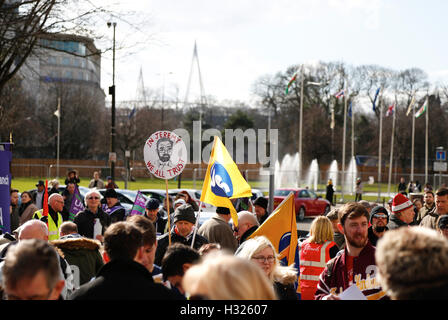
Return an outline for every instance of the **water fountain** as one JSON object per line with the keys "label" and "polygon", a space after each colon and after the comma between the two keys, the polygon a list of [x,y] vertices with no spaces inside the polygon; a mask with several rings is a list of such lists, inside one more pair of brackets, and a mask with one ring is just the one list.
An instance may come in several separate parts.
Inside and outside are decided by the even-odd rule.
{"label": "water fountain", "polygon": [[358,172],[357,171],[356,160],[353,156],[350,160],[349,165],[346,172],[345,183],[345,189],[347,193],[349,192],[354,195],[356,185],[356,181]]}
{"label": "water fountain", "polygon": [[317,187],[319,174],[319,170],[318,163],[317,159],[313,159],[308,170],[307,179],[307,186],[311,189],[315,191],[317,191]]}
{"label": "water fountain", "polygon": [[288,187],[294,187],[294,188],[298,186],[297,175],[298,177],[298,159],[299,161],[298,152],[293,156],[287,153],[279,164],[278,160],[275,165],[275,188]]}
{"label": "water fountain", "polygon": [[333,160],[331,163],[329,168],[327,172],[327,180],[331,179],[332,181],[334,190],[336,190],[336,188],[338,184],[338,167],[337,160]]}

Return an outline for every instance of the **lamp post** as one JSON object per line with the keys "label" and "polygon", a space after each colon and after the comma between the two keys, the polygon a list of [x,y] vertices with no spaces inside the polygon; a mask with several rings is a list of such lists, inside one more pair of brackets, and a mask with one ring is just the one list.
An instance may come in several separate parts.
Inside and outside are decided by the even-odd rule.
{"label": "lamp post", "polygon": [[113,57],[112,84],[109,88],[109,93],[112,97],[111,112],[111,139],[109,159],[110,163],[110,175],[114,181],[115,178],[115,174],[114,176],[116,156],[115,151],[115,134],[116,136],[115,127],[115,100],[116,96],[115,83],[115,38],[116,22],[107,22],[108,29],[113,25]]}

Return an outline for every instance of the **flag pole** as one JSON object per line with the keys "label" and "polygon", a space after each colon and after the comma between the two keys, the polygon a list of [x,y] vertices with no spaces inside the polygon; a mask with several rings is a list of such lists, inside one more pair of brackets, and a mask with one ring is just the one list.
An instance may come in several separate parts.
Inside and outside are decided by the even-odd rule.
{"label": "flag pole", "polygon": [[303,104],[304,80],[303,65],[302,63],[300,77],[301,75],[301,81],[300,88],[301,86],[300,101],[300,109],[299,130],[299,150],[298,179],[298,186],[299,188],[301,184],[302,162],[302,137],[303,117]]}
{"label": "flag pole", "polygon": [[171,228],[170,219],[171,221],[170,214],[170,205],[169,201],[168,186],[168,181],[169,180],[165,179],[166,193],[166,197],[167,215],[168,219],[167,224],[168,222],[168,232],[169,242],[169,246],[171,246]]}
{"label": "flag pole", "polygon": [[199,226],[199,221],[200,215],[202,208],[202,201],[200,201],[198,215],[197,213],[195,227],[193,233],[192,241],[191,244],[191,248],[194,248],[194,244],[196,236]]}
{"label": "flag pole", "polygon": [[415,108],[413,108],[412,125],[412,135],[411,139],[412,143],[411,150],[411,170],[410,181],[414,181],[414,151],[415,133]]}
{"label": "flag pole", "polygon": [[425,120],[426,120],[425,145],[425,184],[429,181],[427,180],[428,176],[428,131],[429,113],[429,91],[428,89],[427,95],[427,99],[426,104],[427,102]]}
{"label": "flag pole", "polygon": [[388,187],[388,195],[390,198],[390,190],[392,173],[393,161],[394,140],[395,127],[396,113],[398,108],[397,107],[397,96],[395,93],[395,104],[393,112],[392,132],[391,137],[391,142],[390,161],[389,168]]}
{"label": "flag pole", "polygon": [[60,160],[60,123],[61,111],[60,112],[61,105],[61,99],[59,96],[58,101],[58,117],[57,115],[58,120],[58,124],[57,147],[57,172],[56,177],[59,178],[59,172],[60,164],[59,166]]}
{"label": "flag pole", "polygon": [[[351,130],[352,128],[351,137],[351,157],[350,161],[352,161],[354,158],[354,118],[353,105],[351,100],[350,104],[351,116]],[[351,173],[352,179],[356,179],[356,177],[354,177],[355,169],[354,171],[354,166],[352,166],[352,171]],[[352,183],[352,195],[354,191],[354,186]]]}
{"label": "flag pole", "polygon": [[[341,198],[340,202],[344,202],[344,196],[345,176],[345,163],[346,135],[346,126],[347,106],[347,92],[344,92],[344,113],[343,132],[343,136],[342,149],[343,147],[342,154],[342,163],[341,165],[342,169],[341,194]],[[345,91],[347,87],[346,79],[344,79],[345,85]]]}
{"label": "flag pole", "polygon": [[380,110],[379,133],[379,141],[378,162],[378,197],[377,202],[381,202],[381,164],[382,144],[382,128],[383,108],[382,98],[383,92],[383,88],[381,88],[381,97],[380,97],[378,106]]}

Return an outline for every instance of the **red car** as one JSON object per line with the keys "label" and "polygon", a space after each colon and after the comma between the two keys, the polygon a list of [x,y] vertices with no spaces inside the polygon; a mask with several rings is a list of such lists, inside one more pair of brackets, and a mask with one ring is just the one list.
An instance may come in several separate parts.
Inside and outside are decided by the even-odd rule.
{"label": "red car", "polygon": [[318,196],[312,191],[308,189],[300,188],[283,188],[274,190],[274,209],[292,192],[294,193],[296,220],[301,221],[306,217],[323,215],[327,214],[330,210],[331,206],[330,202]]}

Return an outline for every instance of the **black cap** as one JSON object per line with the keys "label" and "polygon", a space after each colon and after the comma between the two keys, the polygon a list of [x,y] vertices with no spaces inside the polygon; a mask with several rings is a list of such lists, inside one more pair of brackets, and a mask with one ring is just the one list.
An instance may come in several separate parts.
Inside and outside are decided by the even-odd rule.
{"label": "black cap", "polygon": [[118,194],[117,193],[113,188],[110,188],[106,190],[105,193],[104,197],[107,198],[118,198]]}
{"label": "black cap", "polygon": [[190,222],[194,224],[196,223],[196,219],[194,210],[192,206],[188,204],[184,204],[176,208],[174,215],[173,223],[175,223],[178,221],[186,221]]}
{"label": "black cap", "polygon": [[387,209],[382,206],[377,206],[373,208],[370,213],[370,224],[372,221],[373,215],[379,213],[384,213],[387,217],[387,222],[389,222],[389,213]]}
{"label": "black cap", "polygon": [[158,200],[154,198],[149,198],[147,202],[146,203],[146,209],[150,210],[154,210],[159,208],[160,204]]}
{"label": "black cap", "polygon": [[37,185],[36,183],[36,187],[42,185],[40,186],[45,186],[45,184],[43,180],[39,180],[38,183]]}
{"label": "black cap", "polygon": [[268,200],[264,197],[258,197],[254,202],[254,203],[252,204],[257,205],[265,209],[266,210],[268,206]]}
{"label": "black cap", "polygon": [[221,214],[230,214],[230,209],[226,207],[217,207],[216,212],[216,213]]}

